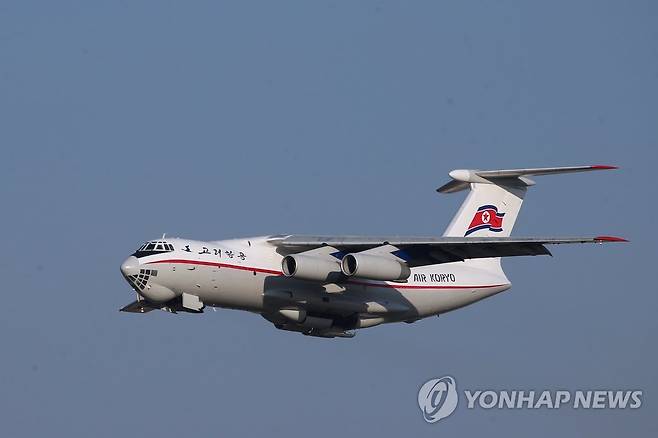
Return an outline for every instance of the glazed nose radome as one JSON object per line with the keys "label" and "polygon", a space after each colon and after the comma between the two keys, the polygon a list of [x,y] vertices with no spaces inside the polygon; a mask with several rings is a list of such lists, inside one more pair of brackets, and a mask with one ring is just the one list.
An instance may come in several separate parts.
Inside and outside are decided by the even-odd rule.
{"label": "glazed nose radome", "polygon": [[138,275],[139,271],[139,261],[135,256],[130,256],[122,263],[120,269],[124,276]]}

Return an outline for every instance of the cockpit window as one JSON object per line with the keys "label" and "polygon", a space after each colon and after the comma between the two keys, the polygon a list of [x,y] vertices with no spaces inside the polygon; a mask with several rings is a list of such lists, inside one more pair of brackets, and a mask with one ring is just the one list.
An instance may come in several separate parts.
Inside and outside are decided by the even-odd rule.
{"label": "cockpit window", "polygon": [[141,246],[133,255],[138,258],[142,257],[174,251],[174,248],[172,244],[162,241],[150,241]]}

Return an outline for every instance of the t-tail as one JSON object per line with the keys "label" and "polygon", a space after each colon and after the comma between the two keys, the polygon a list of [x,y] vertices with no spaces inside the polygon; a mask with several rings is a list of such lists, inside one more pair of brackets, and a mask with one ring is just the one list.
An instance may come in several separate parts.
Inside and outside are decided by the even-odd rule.
{"label": "t-tail", "polygon": [[471,190],[444,233],[447,237],[502,237],[510,236],[515,223],[528,187],[536,184],[528,177],[535,176],[600,170],[617,169],[613,166],[591,165],[587,166],[536,168],[501,170],[454,170],[448,174],[453,180],[436,190],[441,193],[451,193],[469,189]]}

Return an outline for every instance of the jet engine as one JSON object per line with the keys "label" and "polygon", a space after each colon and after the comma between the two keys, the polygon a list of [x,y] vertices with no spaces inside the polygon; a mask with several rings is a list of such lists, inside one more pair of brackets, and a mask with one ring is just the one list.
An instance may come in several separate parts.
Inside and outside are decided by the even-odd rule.
{"label": "jet engine", "polygon": [[324,257],[300,253],[289,255],[283,258],[282,263],[282,269],[284,276],[291,277],[307,280],[320,281],[324,282],[337,280],[337,277],[342,277],[340,265],[339,261],[332,256],[324,256]]}
{"label": "jet engine", "polygon": [[374,280],[395,281],[406,280],[410,275],[410,269],[406,264],[389,255],[378,255],[359,253],[352,253],[344,256],[341,263],[342,272],[347,276]]}

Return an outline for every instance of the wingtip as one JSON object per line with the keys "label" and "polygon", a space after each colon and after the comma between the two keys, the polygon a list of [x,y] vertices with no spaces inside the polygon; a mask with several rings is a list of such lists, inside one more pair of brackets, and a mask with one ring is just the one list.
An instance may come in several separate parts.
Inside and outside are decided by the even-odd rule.
{"label": "wingtip", "polygon": [[619,169],[619,167],[618,166],[608,165],[591,165],[590,168],[594,170],[612,170]]}
{"label": "wingtip", "polygon": [[597,242],[628,242],[630,241],[624,238],[613,236],[598,236],[593,239]]}

